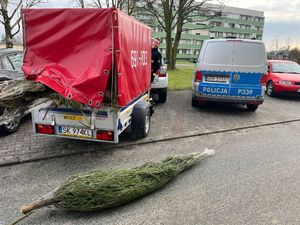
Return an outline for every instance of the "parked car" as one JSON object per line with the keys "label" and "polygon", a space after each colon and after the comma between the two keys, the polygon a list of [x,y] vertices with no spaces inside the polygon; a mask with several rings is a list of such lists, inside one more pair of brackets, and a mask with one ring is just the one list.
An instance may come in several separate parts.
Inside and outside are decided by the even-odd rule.
{"label": "parked car", "polygon": [[299,95],[300,97],[300,66],[298,63],[290,61],[280,60],[269,60],[268,63],[268,74],[267,79],[266,92],[268,96],[274,96],[278,94],[284,94]]}
{"label": "parked car", "polygon": [[162,64],[159,70],[155,76],[152,83],[151,84],[151,94],[157,94],[158,96],[158,102],[164,103],[167,99],[167,94],[168,78],[167,69],[163,59],[162,60]]}
{"label": "parked car", "polygon": [[195,73],[192,88],[192,106],[196,107],[201,102],[208,101],[234,103],[235,104],[247,104],[247,111],[255,111],[258,107],[258,105],[263,103],[264,97],[264,88],[263,88],[267,71],[267,64],[265,47],[263,41],[253,40],[235,39],[212,39],[204,41],[195,67]]}
{"label": "parked car", "polygon": [[[23,74],[21,70],[21,68],[23,61],[23,52],[15,49],[0,49],[0,82],[7,80],[25,79]],[[20,116],[15,116],[10,122],[0,125],[0,133],[3,134],[9,134],[15,132],[19,127],[21,123],[22,117]],[[6,109],[4,108],[0,108],[0,115],[2,115]]]}

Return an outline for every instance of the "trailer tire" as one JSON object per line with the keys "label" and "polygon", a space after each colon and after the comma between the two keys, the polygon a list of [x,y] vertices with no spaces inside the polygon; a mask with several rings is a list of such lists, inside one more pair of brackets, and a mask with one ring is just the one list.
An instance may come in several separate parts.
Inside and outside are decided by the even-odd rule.
{"label": "trailer tire", "polygon": [[136,140],[146,137],[149,134],[150,128],[151,115],[150,104],[149,102],[143,100],[141,101],[135,105],[132,113],[131,124],[131,139]]}

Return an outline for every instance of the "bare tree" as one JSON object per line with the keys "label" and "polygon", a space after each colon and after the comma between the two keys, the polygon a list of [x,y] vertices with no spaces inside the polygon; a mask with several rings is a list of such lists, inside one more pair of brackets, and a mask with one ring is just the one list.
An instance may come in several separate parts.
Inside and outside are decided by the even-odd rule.
{"label": "bare tree", "polygon": [[289,54],[290,60],[291,58],[294,62],[295,61],[300,64],[300,48],[291,48],[293,49],[289,50]]}
{"label": "bare tree", "polygon": [[[45,3],[48,1],[38,0],[32,0],[28,1],[16,0],[15,1],[11,0],[0,0],[1,7],[0,10],[0,15],[2,16],[2,20],[1,18],[0,21],[3,25],[5,30],[5,36],[6,48],[12,48],[13,46],[13,37],[19,33],[20,29],[20,23],[21,17],[19,11],[22,7],[22,3],[24,4],[23,6],[27,8],[29,8],[41,3]],[[9,16],[9,8],[12,12]]]}
{"label": "bare tree", "polygon": [[[197,18],[203,18],[202,21],[206,21],[211,19],[214,17],[220,16],[223,5],[221,3],[218,7],[207,4],[211,2],[211,0],[151,0],[150,0],[146,0],[146,10],[153,15],[156,20],[161,28],[165,31],[166,35],[166,57],[168,61],[168,69],[172,70],[175,69],[176,60],[179,43],[183,29],[183,25],[193,20],[193,17],[197,16]],[[175,33],[174,38],[171,34]]]}
{"label": "bare tree", "polygon": [[81,8],[85,8],[85,1],[83,0],[77,0],[77,1]]}
{"label": "bare tree", "polygon": [[136,12],[137,8],[137,2],[139,2],[139,0],[75,0],[75,1],[80,7],[84,8],[85,6],[97,8],[104,8],[115,7],[123,11],[129,15],[133,15]]}

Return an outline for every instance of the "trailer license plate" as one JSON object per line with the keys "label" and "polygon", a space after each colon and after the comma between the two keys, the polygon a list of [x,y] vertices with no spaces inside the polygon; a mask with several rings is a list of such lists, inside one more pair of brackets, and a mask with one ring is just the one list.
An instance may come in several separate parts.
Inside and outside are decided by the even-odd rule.
{"label": "trailer license plate", "polygon": [[68,136],[77,137],[88,138],[92,138],[92,130],[86,129],[76,128],[72,127],[60,126],[59,125],[58,130],[59,135]]}

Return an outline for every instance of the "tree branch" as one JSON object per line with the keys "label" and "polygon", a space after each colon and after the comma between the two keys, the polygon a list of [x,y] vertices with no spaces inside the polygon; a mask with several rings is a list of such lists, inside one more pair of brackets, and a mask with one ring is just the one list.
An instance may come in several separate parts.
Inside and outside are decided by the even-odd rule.
{"label": "tree branch", "polygon": [[16,13],[19,9],[22,3],[22,0],[20,0],[13,12],[9,18],[10,20],[14,17]]}
{"label": "tree branch", "polygon": [[21,19],[21,17],[19,17],[15,23],[11,26],[11,30],[13,30],[13,29],[17,24],[18,26]]}
{"label": "tree branch", "polygon": [[13,37],[20,31],[20,24],[18,22],[18,28],[16,32],[12,34],[12,38]]}
{"label": "tree branch", "polygon": [[26,6],[24,7],[29,8],[30,8],[38,4],[48,3],[48,0],[31,0],[33,1],[26,2]]}
{"label": "tree branch", "polygon": [[102,5],[100,0],[95,0],[91,1],[94,2],[90,5],[93,7],[100,8],[102,8]]}
{"label": "tree branch", "polygon": [[152,4],[153,3],[148,2],[147,5],[147,6],[149,10],[152,14],[157,20],[157,21],[159,24],[160,25],[161,25],[163,29],[165,29],[164,18]]}

